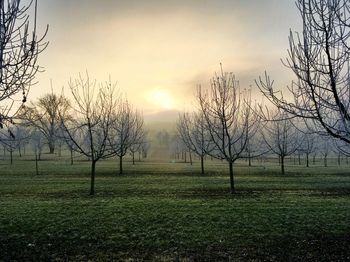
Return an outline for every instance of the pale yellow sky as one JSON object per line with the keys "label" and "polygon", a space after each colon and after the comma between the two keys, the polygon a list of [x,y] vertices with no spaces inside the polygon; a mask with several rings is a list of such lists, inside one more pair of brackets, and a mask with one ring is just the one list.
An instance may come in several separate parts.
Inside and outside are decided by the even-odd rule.
{"label": "pale yellow sky", "polygon": [[240,80],[242,87],[249,87],[260,74],[267,70],[284,85],[292,80],[290,72],[282,66],[280,59],[287,55],[289,28],[299,29],[297,11],[292,0],[223,0],[219,1],[199,0],[127,1],[61,0],[39,0],[39,30],[44,29],[46,22],[50,26],[47,38],[51,43],[39,59],[41,65],[45,67],[45,72],[37,75],[38,84],[32,88],[29,99],[34,99],[42,94],[50,92],[50,79],[52,79],[54,90],[59,91],[64,85],[68,94],[67,83],[70,77],[77,77],[79,72],[88,71],[91,77],[104,82],[110,75],[113,81],[117,81],[120,89],[137,108],[148,114],[165,110],[183,110],[189,108],[195,92],[196,85],[200,83],[206,85],[214,72],[219,70],[219,63],[222,62],[225,71],[233,71]]}

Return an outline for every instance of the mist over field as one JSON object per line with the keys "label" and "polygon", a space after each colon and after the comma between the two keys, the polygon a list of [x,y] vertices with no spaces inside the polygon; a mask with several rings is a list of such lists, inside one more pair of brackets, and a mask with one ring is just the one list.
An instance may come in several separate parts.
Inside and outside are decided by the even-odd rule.
{"label": "mist over field", "polygon": [[346,0],[263,0],[176,0],[123,1],[63,0],[0,0],[0,261],[289,261],[350,261],[350,31],[350,1]]}

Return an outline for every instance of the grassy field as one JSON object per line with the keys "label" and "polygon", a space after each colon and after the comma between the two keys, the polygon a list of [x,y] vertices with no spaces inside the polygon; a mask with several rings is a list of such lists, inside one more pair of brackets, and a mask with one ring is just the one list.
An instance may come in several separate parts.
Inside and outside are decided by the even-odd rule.
{"label": "grassy field", "polygon": [[340,168],[334,164],[329,167],[315,166],[308,169],[290,163],[287,167],[288,174],[280,177],[277,163],[252,163],[256,166],[248,168],[246,162],[239,162],[235,165],[237,194],[233,196],[229,194],[229,181],[226,164],[219,162],[207,162],[207,176],[200,176],[198,163],[192,165],[170,161],[146,161],[132,166],[128,161],[125,165],[126,175],[117,176],[117,162],[110,160],[99,163],[97,167],[96,196],[89,197],[89,162],[79,161],[70,167],[68,159],[55,160],[46,155],[40,163],[40,176],[35,175],[35,165],[30,157],[15,160],[14,165],[10,166],[7,160],[0,161],[0,261],[108,261],[112,260],[139,261],[245,261],[250,260],[283,261],[350,261],[350,166],[344,164]]}

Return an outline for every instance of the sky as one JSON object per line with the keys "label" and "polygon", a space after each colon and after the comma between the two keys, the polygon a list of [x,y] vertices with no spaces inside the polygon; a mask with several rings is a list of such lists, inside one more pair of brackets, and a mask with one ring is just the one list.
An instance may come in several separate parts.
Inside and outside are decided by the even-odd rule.
{"label": "sky", "polygon": [[37,97],[51,91],[51,81],[54,92],[60,92],[64,86],[65,94],[69,94],[68,84],[69,79],[78,77],[78,74],[88,71],[90,77],[99,81],[106,81],[110,78],[115,81],[120,92],[125,95],[132,104],[146,115],[150,115],[175,110],[189,110],[193,104],[197,84],[208,86],[210,78],[219,70],[222,62],[224,71],[234,72],[242,88],[252,88],[254,93],[258,93],[254,81],[267,70],[281,87],[291,82],[293,77],[289,69],[284,67],[280,60],[287,56],[289,30],[300,31],[300,20],[293,0],[130,0],[126,1],[116,0],[38,0],[38,32],[43,32],[47,23],[49,27],[47,39],[50,43],[39,59],[39,64],[45,68],[45,72],[38,74],[36,78],[38,84],[31,88],[29,100],[35,101]]}

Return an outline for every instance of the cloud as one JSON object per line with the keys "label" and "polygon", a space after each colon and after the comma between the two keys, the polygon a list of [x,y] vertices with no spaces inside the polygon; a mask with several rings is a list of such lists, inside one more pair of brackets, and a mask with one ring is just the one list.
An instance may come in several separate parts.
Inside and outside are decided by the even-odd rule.
{"label": "cloud", "polygon": [[189,104],[195,93],[197,83],[207,84],[221,61],[225,70],[234,72],[244,85],[253,84],[255,78],[265,70],[273,69],[274,71],[285,70],[278,60],[286,55],[288,29],[296,24],[297,14],[292,1],[268,0],[223,0],[219,1],[205,0],[180,0],[176,1],[166,0],[130,1],[94,0],[46,0],[39,2],[39,15],[40,25],[51,24],[48,38],[51,42],[49,47],[40,58],[40,63],[46,67],[46,72],[38,76],[40,88],[33,88],[33,95],[49,90],[49,79],[52,78],[57,88],[67,84],[68,79],[87,69],[93,77],[102,81],[111,76],[113,80],[117,80],[122,92],[127,94],[131,102],[144,107],[140,109],[152,111],[151,105],[144,101],[148,91],[155,88],[161,88],[170,90],[179,107]]}

